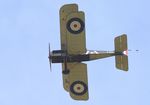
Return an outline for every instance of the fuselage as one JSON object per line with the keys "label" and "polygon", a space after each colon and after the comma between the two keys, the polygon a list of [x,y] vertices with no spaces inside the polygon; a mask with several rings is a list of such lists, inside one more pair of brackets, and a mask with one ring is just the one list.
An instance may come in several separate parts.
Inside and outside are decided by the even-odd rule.
{"label": "fuselage", "polygon": [[123,53],[121,52],[107,51],[96,51],[92,50],[92,51],[90,50],[85,53],[81,54],[74,55],[70,54],[67,54],[67,52],[62,50],[55,50],[51,52],[50,58],[52,61],[52,63],[62,63],[66,61],[64,61],[65,59],[68,63],[71,62],[77,62],[88,61],[93,60],[100,59],[113,56],[118,55],[123,55]]}

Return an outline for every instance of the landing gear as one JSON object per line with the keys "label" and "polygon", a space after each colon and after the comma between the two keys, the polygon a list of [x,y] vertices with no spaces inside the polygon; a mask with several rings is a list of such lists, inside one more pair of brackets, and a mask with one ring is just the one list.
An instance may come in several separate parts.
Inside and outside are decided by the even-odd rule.
{"label": "landing gear", "polygon": [[65,69],[67,70],[63,70],[62,73],[66,75],[69,74],[70,70],[69,72],[69,69]]}

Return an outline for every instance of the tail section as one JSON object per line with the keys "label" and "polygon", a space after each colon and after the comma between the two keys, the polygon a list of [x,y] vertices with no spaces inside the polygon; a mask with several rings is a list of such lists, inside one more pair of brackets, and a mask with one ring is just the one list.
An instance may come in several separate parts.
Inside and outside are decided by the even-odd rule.
{"label": "tail section", "polygon": [[116,68],[126,71],[128,71],[128,59],[127,52],[128,54],[127,50],[128,52],[127,43],[127,35],[125,34],[122,35],[115,38],[115,49],[116,57],[115,55],[116,64]]}

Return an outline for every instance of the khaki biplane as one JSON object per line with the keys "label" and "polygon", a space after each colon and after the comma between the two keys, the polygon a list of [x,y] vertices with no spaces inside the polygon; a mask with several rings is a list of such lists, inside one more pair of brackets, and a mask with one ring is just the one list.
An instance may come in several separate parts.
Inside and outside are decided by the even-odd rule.
{"label": "khaki biplane", "polygon": [[61,46],[61,50],[56,50],[50,51],[50,44],[49,47],[49,56],[50,66],[52,61],[52,63],[60,63],[63,65],[62,66],[63,86],[66,91],[69,92],[71,97],[76,100],[89,100],[88,89],[87,66],[87,64],[83,63],[83,61],[87,61],[99,59],[108,57],[115,56],[116,65],[116,69],[117,68],[121,70],[128,71],[128,61],[127,50],[128,52],[127,43],[127,35],[124,34],[115,38],[114,42],[115,44],[115,50],[113,51],[101,51],[87,50],[86,47],[85,27],[85,19],[84,12],[78,10],[78,8],[77,4],[69,4],[61,7],[60,12],[60,20]]}

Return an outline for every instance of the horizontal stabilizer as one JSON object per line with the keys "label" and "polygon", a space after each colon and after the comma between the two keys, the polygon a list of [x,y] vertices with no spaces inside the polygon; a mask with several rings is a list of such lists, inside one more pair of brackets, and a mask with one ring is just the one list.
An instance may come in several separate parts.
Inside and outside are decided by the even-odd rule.
{"label": "horizontal stabilizer", "polygon": [[116,63],[116,68],[117,68],[121,70],[128,71],[128,56],[124,55],[118,55],[115,57]]}
{"label": "horizontal stabilizer", "polygon": [[115,38],[115,52],[122,52],[127,50],[128,49],[127,46],[127,35],[125,34],[122,35]]}
{"label": "horizontal stabilizer", "polygon": [[127,44],[127,35],[125,34],[122,35],[115,38],[115,49],[116,57],[115,55],[116,64],[116,68],[126,71],[128,71],[128,58],[127,53],[128,49]]}

